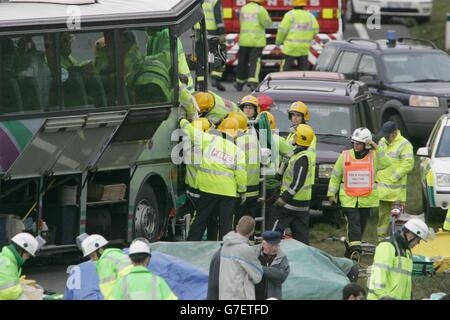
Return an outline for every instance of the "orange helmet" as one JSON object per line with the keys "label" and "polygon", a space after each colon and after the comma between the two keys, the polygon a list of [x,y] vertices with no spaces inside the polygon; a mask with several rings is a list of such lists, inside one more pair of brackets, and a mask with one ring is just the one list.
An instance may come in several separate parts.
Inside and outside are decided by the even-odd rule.
{"label": "orange helmet", "polygon": [[264,2],[264,0],[249,0],[246,2],[254,2],[259,4],[263,4]]}
{"label": "orange helmet", "polygon": [[227,117],[236,119],[238,121],[239,125],[238,129],[242,130],[243,131],[247,130],[248,126],[248,120],[246,116],[243,113],[234,111],[228,114]]}
{"label": "orange helmet", "polygon": [[247,95],[242,98],[239,104],[239,108],[242,110],[245,105],[249,105],[254,106],[256,114],[259,114],[260,112],[260,106],[259,102],[257,98],[251,95]]}
{"label": "orange helmet", "polygon": [[222,132],[227,134],[233,137],[236,137],[239,126],[239,121],[234,118],[229,117],[222,120],[222,121],[218,127],[217,129]]}
{"label": "orange helmet", "polygon": [[266,114],[271,128],[272,130],[276,129],[276,121],[275,117],[271,113],[267,111],[263,111],[260,115],[260,116],[264,114]]}
{"label": "orange helmet", "polygon": [[310,120],[310,116],[308,108],[306,104],[305,104],[301,101],[297,101],[293,103],[292,103],[289,109],[289,119],[291,119],[291,113],[294,112],[302,113],[305,121],[309,121]]}
{"label": "orange helmet", "polygon": [[214,97],[211,93],[207,92],[199,92],[195,94],[195,98],[198,105],[201,113],[208,112],[211,110],[215,103],[215,101]]}

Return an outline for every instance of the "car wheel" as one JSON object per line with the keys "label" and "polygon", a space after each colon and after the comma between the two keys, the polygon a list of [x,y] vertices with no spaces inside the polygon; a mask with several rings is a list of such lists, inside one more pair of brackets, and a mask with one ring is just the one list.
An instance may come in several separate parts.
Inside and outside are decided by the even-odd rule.
{"label": "car wheel", "polygon": [[352,23],[357,22],[357,21],[359,17],[354,11],[353,5],[353,1],[352,0],[348,0],[347,3],[345,15],[345,20],[350,23]]}
{"label": "car wheel", "polygon": [[441,222],[442,224],[442,218],[445,214],[446,211],[436,207],[431,207],[427,198],[426,197],[424,190],[422,193],[422,197],[423,209],[426,223],[427,222]]}
{"label": "car wheel", "polygon": [[395,114],[390,116],[389,115],[388,121],[392,121],[396,123],[398,128],[403,136],[409,140],[409,136],[404,123],[402,119],[399,115]]}
{"label": "car wheel", "polygon": [[135,209],[134,222],[134,237],[143,237],[152,241],[157,241],[162,226],[161,211],[158,204],[156,196],[152,188],[148,184],[144,184],[141,188],[137,197]]}

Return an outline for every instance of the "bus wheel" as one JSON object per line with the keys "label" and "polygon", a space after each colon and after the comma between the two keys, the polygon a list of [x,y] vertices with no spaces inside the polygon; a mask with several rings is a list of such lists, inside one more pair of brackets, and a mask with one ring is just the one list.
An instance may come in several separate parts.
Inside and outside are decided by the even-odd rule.
{"label": "bus wheel", "polygon": [[156,197],[151,187],[147,184],[142,186],[137,198],[135,210],[134,227],[134,233],[135,237],[143,237],[152,241],[156,241],[160,230],[160,210],[157,202]]}

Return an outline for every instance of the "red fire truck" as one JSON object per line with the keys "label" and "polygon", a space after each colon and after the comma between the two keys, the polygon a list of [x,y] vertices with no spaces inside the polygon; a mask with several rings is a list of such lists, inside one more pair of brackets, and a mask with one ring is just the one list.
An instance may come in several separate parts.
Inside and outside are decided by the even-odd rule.
{"label": "red fire truck", "polygon": [[[317,19],[320,26],[319,33],[313,41],[308,59],[311,65],[315,65],[317,58],[321,51],[325,43],[331,40],[338,40],[342,38],[341,0],[309,0],[306,9],[310,11]],[[282,57],[282,52],[274,45],[277,29],[285,13],[293,8],[290,0],[265,0],[264,6],[268,10],[273,22],[271,28],[267,29],[267,46],[263,49],[262,68],[266,70],[278,70]],[[239,12],[241,7],[247,3],[247,0],[222,0],[225,26],[227,33],[227,66],[232,68],[237,65],[237,55],[239,47],[238,43],[240,26],[239,23]]]}

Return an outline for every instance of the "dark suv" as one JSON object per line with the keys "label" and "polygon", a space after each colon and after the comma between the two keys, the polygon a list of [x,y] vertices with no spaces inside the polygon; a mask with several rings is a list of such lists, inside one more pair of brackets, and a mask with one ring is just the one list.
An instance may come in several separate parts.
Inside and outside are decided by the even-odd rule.
{"label": "dark suv", "polygon": [[345,41],[334,41],[328,43],[319,57],[315,70],[338,72],[343,73],[347,79],[358,80],[367,84],[373,96],[376,116],[379,124],[388,120],[395,121],[404,135],[418,142],[422,141],[428,137],[437,119],[448,110],[450,103],[450,57],[444,52],[440,50],[430,41],[410,38],[403,38],[388,40],[369,40],[352,38]]}
{"label": "dark suv", "polygon": [[[258,96],[267,95],[273,98],[274,104],[269,110],[275,117],[281,136],[287,136],[290,131],[291,122],[288,117],[288,111],[291,104],[298,100],[306,103],[309,109],[311,119],[308,123],[314,130],[317,137],[317,154],[316,173],[311,204],[311,209],[322,210],[322,200],[327,200],[326,196],[330,177],[335,162],[342,151],[351,147],[350,142],[350,137],[354,129],[361,127],[368,127],[371,131],[376,130],[377,125],[373,116],[373,105],[370,92],[365,84],[357,81],[345,80],[343,75],[337,73],[319,72],[309,71],[311,72],[281,72],[268,74],[252,95]],[[324,210],[325,214],[332,213],[328,210]]]}

